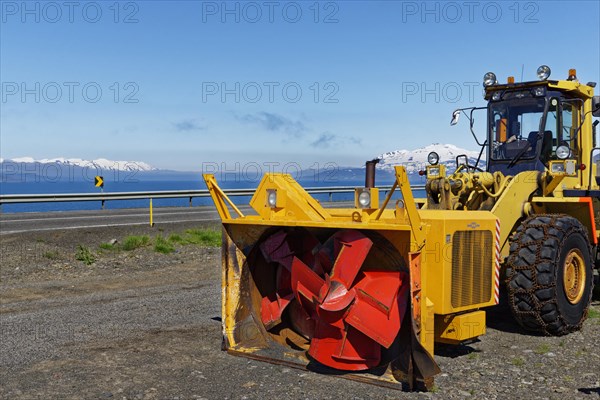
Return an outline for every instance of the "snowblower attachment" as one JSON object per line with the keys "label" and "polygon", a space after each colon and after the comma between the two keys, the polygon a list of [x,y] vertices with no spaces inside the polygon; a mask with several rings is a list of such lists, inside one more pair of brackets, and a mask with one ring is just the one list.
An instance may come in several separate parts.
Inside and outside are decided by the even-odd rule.
{"label": "snowblower attachment", "polygon": [[[399,388],[398,382],[411,389],[430,388],[439,369],[433,358],[434,337],[459,341],[479,335],[484,326],[467,334],[460,319],[445,318],[438,332],[434,331],[434,296],[427,294],[426,270],[421,265],[426,231],[430,225],[424,222],[414,202],[405,170],[397,166],[395,186],[380,208],[374,188],[369,188],[372,203],[364,208],[336,209],[323,207],[287,174],[268,174],[263,178],[250,203],[256,215],[243,215],[218,186],[214,176],[206,174],[204,178],[223,222],[222,316],[223,326],[223,349],[246,357],[338,375],[352,379]],[[402,192],[403,200],[394,207],[386,208],[396,187]],[[447,277],[446,272],[440,272],[440,282]],[[474,317],[468,314],[468,322],[473,323]],[[233,218],[230,209],[239,216]]]}

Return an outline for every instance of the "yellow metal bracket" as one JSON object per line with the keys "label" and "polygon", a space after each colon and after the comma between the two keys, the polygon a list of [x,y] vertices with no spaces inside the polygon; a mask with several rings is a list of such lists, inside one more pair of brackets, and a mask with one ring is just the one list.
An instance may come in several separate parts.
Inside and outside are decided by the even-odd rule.
{"label": "yellow metal bracket", "polygon": [[[264,221],[283,221],[288,224],[301,221],[315,223],[321,223],[325,221],[331,220],[331,215],[299,184],[288,174],[272,173],[264,176],[250,201],[250,205]],[[270,192],[275,192],[277,197],[277,206],[271,207],[268,203],[267,194]]]}
{"label": "yellow metal bracket", "polygon": [[[413,330],[422,343],[424,342],[424,335],[425,331],[422,329],[426,315],[423,311],[423,304],[425,304],[422,299],[421,261],[420,252],[409,253],[410,277],[410,291],[411,295],[410,297],[412,314]],[[430,348],[431,352],[429,353],[433,354],[433,348]]]}
{"label": "yellow metal bracket", "polygon": [[554,175],[550,181],[548,183],[545,178],[544,180],[543,178],[543,196],[545,197],[550,195],[554,190],[562,181],[565,177],[565,175]]}
{"label": "yellow metal bracket", "polygon": [[404,206],[408,216],[410,224],[413,228],[411,231],[417,247],[417,250],[422,248],[425,242],[425,235],[424,226],[422,223],[411,189],[406,169],[402,166],[395,166],[396,182],[401,191],[404,202]]}
{"label": "yellow metal bracket", "polygon": [[228,220],[232,219],[231,214],[228,208],[228,205],[237,213],[239,217],[244,217],[244,215],[235,205],[228,197],[219,187],[213,174],[203,174],[203,178],[214,202],[220,217],[223,220]]}
{"label": "yellow metal bracket", "polygon": [[391,189],[388,193],[376,216],[373,220],[379,220],[379,219],[383,213],[383,212],[387,206],[392,196],[398,185],[397,181],[395,181]]}

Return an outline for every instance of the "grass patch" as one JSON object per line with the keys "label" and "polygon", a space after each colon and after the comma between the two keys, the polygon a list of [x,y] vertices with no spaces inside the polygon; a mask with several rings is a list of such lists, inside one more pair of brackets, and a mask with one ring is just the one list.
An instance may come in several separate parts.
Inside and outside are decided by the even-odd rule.
{"label": "grass patch", "polygon": [[59,254],[58,251],[48,251],[43,254],[43,256],[46,258],[51,260],[55,260],[59,258]]}
{"label": "grass patch", "polygon": [[472,352],[467,355],[467,359],[471,360],[475,360],[479,358],[479,354],[475,352]]}
{"label": "grass patch", "polygon": [[511,360],[511,363],[516,366],[523,366],[525,364],[525,360],[521,357],[516,357]]}
{"label": "grass patch", "polygon": [[592,319],[596,319],[600,318],[600,311],[598,311],[594,309],[590,308],[588,312],[588,318]]}
{"label": "grass patch", "polygon": [[127,251],[131,251],[141,247],[145,246],[149,243],[150,239],[149,236],[145,235],[141,236],[137,236],[131,235],[132,236],[127,236],[124,240],[122,245],[122,249]]}
{"label": "grass patch", "polygon": [[154,249],[154,251],[165,254],[169,254],[175,251],[175,248],[173,244],[162,236],[157,236],[155,240]]}
{"label": "grass patch", "polygon": [[173,243],[184,244],[185,242],[185,241],[181,235],[177,234],[172,234],[168,237],[168,241]]}
{"label": "grass patch", "polygon": [[547,344],[541,344],[536,348],[535,352],[536,354],[540,354],[542,355],[548,353],[550,350],[550,346]]}
{"label": "grass patch", "polygon": [[174,233],[165,238],[161,233],[152,240],[148,235],[138,236],[132,235],[125,237],[121,243],[103,243],[99,244],[99,249],[106,250],[116,251],[121,250],[130,251],[153,244],[154,251],[165,254],[174,253],[176,245],[184,245],[193,244],[210,247],[220,247],[221,243],[221,231],[210,229],[189,229],[182,233]]}
{"label": "grass patch", "polygon": [[88,247],[87,247],[80,244],[77,246],[77,250],[75,256],[76,259],[83,262],[85,265],[89,265],[93,264],[96,260],[95,256]]}
{"label": "grass patch", "polygon": [[186,243],[199,245],[211,247],[219,247],[221,244],[221,232],[216,230],[206,229],[188,229],[184,238]]}
{"label": "grass patch", "polygon": [[114,244],[110,243],[101,243],[99,246],[100,249],[107,250],[118,250],[118,246]]}

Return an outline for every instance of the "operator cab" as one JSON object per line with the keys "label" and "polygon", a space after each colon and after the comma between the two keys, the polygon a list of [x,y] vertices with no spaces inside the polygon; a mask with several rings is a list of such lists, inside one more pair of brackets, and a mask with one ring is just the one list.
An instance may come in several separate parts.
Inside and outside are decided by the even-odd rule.
{"label": "operator cab", "polygon": [[[570,159],[577,170],[585,168],[585,162],[591,162],[589,154],[582,154],[580,149],[584,147],[600,151],[596,146],[596,134],[583,138],[581,134],[584,123],[589,123],[590,114],[600,117],[600,96],[593,96],[594,81],[584,85],[579,83],[574,69],[570,70],[568,79],[564,81],[549,80],[550,68],[544,65],[537,69],[538,81],[515,83],[514,77],[509,77],[507,84],[499,84],[494,73],[488,72],[484,77],[485,99],[489,101],[487,106],[458,109],[453,112],[451,125],[456,125],[461,114],[465,114],[470,122],[471,133],[481,149],[476,165],[463,165],[470,171],[482,170],[477,166],[485,150],[487,158],[487,172],[500,172],[505,176],[513,176],[524,171],[544,171],[554,168],[562,168],[560,160]],[[474,122],[473,113],[478,110],[487,110],[487,134],[486,139],[482,144],[473,130]],[[586,110],[585,101],[592,98],[592,110]],[[573,176],[578,175],[576,171],[568,175]],[[598,121],[592,127],[594,132]]]}
{"label": "operator cab", "polygon": [[[535,170],[544,171],[548,166],[549,160],[558,159],[557,150],[561,145],[566,147],[571,153],[571,157],[577,157],[575,143],[578,118],[581,100],[565,97],[562,93],[554,91],[546,91],[546,87],[538,86],[530,89],[524,88],[500,90],[492,95],[499,100],[490,100],[488,107],[488,143],[490,143],[488,157],[488,171],[493,172],[499,171],[506,175],[515,175],[520,172],[528,170]],[[565,151],[562,146],[558,155],[564,156],[560,151]]]}

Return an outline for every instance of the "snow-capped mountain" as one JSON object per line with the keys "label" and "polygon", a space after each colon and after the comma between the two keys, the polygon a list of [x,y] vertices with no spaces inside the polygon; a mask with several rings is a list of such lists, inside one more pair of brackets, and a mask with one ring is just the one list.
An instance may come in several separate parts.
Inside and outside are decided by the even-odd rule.
{"label": "snow-capped mountain", "polygon": [[[417,173],[428,165],[427,157],[430,152],[436,152],[440,158],[440,163],[446,165],[448,172],[452,172],[456,167],[456,157],[463,154],[467,156],[470,165],[475,165],[480,152],[461,148],[451,144],[443,144],[435,143],[424,147],[413,150],[398,150],[385,153],[379,156],[380,161],[377,168],[384,170],[392,170],[395,165],[404,165],[409,174]],[[479,167],[485,168],[485,160],[479,161]]]}
{"label": "snow-capped mountain", "polygon": [[86,160],[78,158],[64,158],[42,159],[37,160],[31,157],[18,157],[20,158],[6,159],[0,159],[0,163],[28,163],[51,164],[59,163],[62,166],[73,166],[83,168],[92,168],[97,170],[120,171],[153,171],[157,169],[144,162],[138,161],[115,161],[102,158],[94,160]]}

